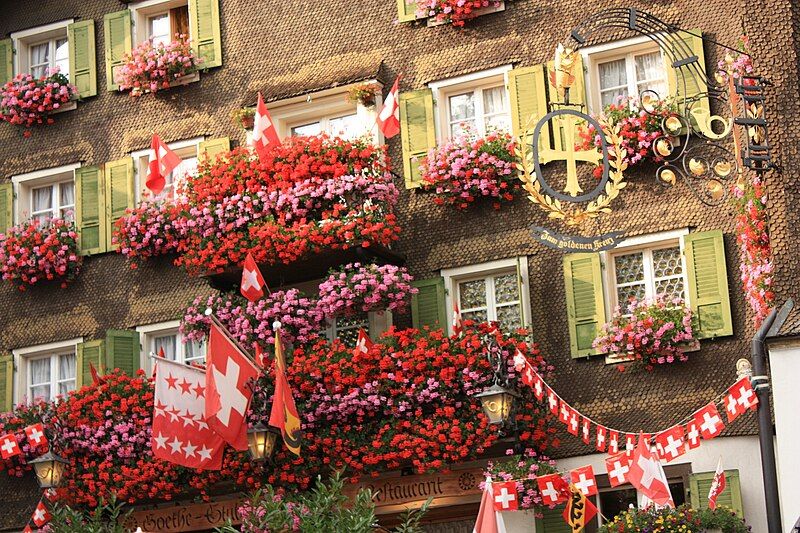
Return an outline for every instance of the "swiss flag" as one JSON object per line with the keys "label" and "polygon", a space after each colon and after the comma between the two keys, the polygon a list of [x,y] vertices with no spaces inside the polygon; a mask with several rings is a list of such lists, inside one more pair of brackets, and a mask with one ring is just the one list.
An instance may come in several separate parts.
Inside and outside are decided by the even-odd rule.
{"label": "swiss flag", "polygon": [[269,146],[280,144],[280,138],[260,92],[259,91],[254,121],[252,143],[258,155],[259,159],[263,159],[267,156]]}
{"label": "swiss flag", "polygon": [[571,435],[577,436],[579,432],[579,420],[580,416],[578,412],[574,409],[570,408],[569,420],[567,426],[567,430]]}
{"label": "swiss flag", "polygon": [[591,431],[590,433],[591,425],[591,421],[584,416],[581,423],[581,433],[583,442],[588,445],[591,444]]}
{"label": "swiss flag", "polygon": [[721,464],[721,457],[720,457],[710,489],[708,497],[709,502],[708,507],[713,510],[717,508],[717,497],[726,489],[726,480],[724,471]]}
{"label": "swiss flag", "polygon": [[[636,434],[630,433],[625,433],[625,449],[627,453],[632,454],[636,446]],[[646,436],[645,440],[649,442],[649,436]]]}
{"label": "swiss flag", "polygon": [[722,420],[715,404],[712,402],[695,413],[694,417],[694,421],[701,434],[704,439],[709,440],[718,436],[724,428],[724,424]]}
{"label": "swiss flag", "polygon": [[370,339],[369,335],[365,332],[363,328],[360,328],[358,334],[356,345],[353,352],[355,356],[366,354],[374,345],[374,342]]}
{"label": "swiss flag", "polygon": [[570,418],[571,408],[567,402],[562,399],[560,401],[559,415],[559,420],[565,425],[569,426]]}
{"label": "swiss flag", "polygon": [[463,331],[463,327],[462,323],[461,314],[457,303],[454,300],[453,307],[453,317],[452,324],[453,334],[460,337]]}
{"label": "swiss flag", "polygon": [[570,492],[568,483],[558,474],[551,474],[537,477],[537,483],[544,505],[553,505],[566,501]]}
{"label": "swiss flag", "polygon": [[617,431],[611,430],[608,436],[608,453],[611,455],[619,453],[619,435]]}
{"label": "swiss flag", "polygon": [[49,444],[44,432],[42,423],[38,423],[28,426],[24,429],[26,436],[28,442],[35,447],[43,446]]}
{"label": "swiss flag", "polygon": [[388,94],[381,110],[376,119],[376,121],[380,130],[386,138],[391,138],[400,132],[399,99],[399,82],[400,76],[398,76]]}
{"label": "swiss flag", "polygon": [[478,516],[472,533],[506,533],[504,520],[500,512],[497,511],[491,479],[487,477],[480,505]]}
{"label": "swiss flag", "polygon": [[29,524],[26,524],[22,531],[24,533],[32,533],[33,531]]}
{"label": "swiss flag", "polygon": [[494,502],[494,506],[497,511],[509,511],[518,509],[518,496],[516,482],[512,481],[507,482],[493,482],[491,485],[492,495]]}
{"label": "swiss flag", "polygon": [[547,386],[547,393],[548,403],[550,411],[553,415],[558,416],[559,414],[559,399],[556,393],[551,389]]}
{"label": "swiss flag", "polygon": [[728,389],[725,399],[725,409],[729,423],[733,421],[748,410],[757,408],[758,400],[752,386],[749,378],[745,376]]}
{"label": "swiss flag", "polygon": [[689,449],[697,448],[700,444],[700,434],[697,423],[693,420],[686,425],[685,432],[686,442]]}
{"label": "swiss flag", "polygon": [[678,425],[656,435],[655,439],[656,443],[656,447],[659,458],[667,462],[676,459],[685,453],[686,447],[684,439],[685,435],[683,426]]}
{"label": "swiss flag", "polygon": [[596,435],[595,440],[596,450],[600,452],[605,451],[606,446],[607,434],[607,430],[604,426],[596,425]]}
{"label": "swiss flag", "polygon": [[597,494],[597,485],[592,465],[588,465],[570,471],[570,476],[572,484],[576,487],[586,496],[592,496]]}
{"label": "swiss flag", "polygon": [[[536,381],[537,374],[535,370],[526,362],[525,366],[521,371],[521,377],[523,384],[528,386],[533,387]],[[541,393],[541,386],[540,391]]]}
{"label": "swiss flag", "polygon": [[251,302],[255,302],[264,296],[264,289],[266,285],[263,277],[252,255],[248,252],[243,266],[240,290],[241,294]]}
{"label": "swiss flag", "polygon": [[628,477],[628,481],[645,496],[660,506],[674,507],[674,505],[667,480],[662,467],[657,457],[653,455],[645,438],[640,436],[638,444],[635,449],[632,458]]}
{"label": "swiss flag", "polygon": [[46,507],[42,501],[40,501],[35,509],[31,519],[37,527],[41,527],[45,525],[52,518]]}
{"label": "swiss flag", "polygon": [[630,471],[631,458],[626,452],[622,452],[609,457],[605,459],[606,468],[610,485],[614,487],[624,484],[628,482],[628,475]]}
{"label": "swiss flag", "polygon": [[157,362],[158,371],[155,378],[154,408],[151,447],[154,457],[192,468],[216,470],[221,469],[224,447],[224,441],[210,428],[204,419],[206,399],[206,374],[202,370],[187,365],[163,359]]}
{"label": "swiss flag", "polygon": [[3,459],[7,459],[16,455],[20,455],[21,453],[15,434],[11,433],[10,434],[6,434],[0,437],[0,454]]}
{"label": "swiss flag", "polygon": [[183,160],[163,143],[156,133],[154,134],[151,141],[151,148],[149,154],[148,173],[146,177],[146,187],[155,195],[161,194],[166,184],[166,178]]}
{"label": "swiss flag", "polygon": [[252,396],[252,384],[259,375],[259,369],[216,324],[211,323],[206,360],[206,381],[207,387],[205,407],[205,420],[214,431],[234,448],[241,451],[248,450],[246,413]]}
{"label": "swiss flag", "polygon": [[515,354],[513,360],[515,371],[520,372],[528,365],[526,357],[522,353],[519,349],[516,349]]}

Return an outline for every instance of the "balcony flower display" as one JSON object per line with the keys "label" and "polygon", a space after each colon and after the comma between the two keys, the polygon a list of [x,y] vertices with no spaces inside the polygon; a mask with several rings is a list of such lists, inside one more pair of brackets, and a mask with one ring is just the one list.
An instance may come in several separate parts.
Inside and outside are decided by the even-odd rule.
{"label": "balcony flower display", "polygon": [[[51,124],[55,121],[50,115],[71,100],[78,97],[77,89],[57,68],[50,70],[48,74],[39,78],[35,78],[29,74],[19,74],[0,88],[0,119],[9,123],[29,128],[34,125]],[[26,130],[25,136],[30,136],[30,130]]]}
{"label": "balcony flower display", "polygon": [[[487,337],[497,344],[513,372],[513,354],[519,349],[535,367],[545,370],[546,364],[525,335],[505,334],[493,326],[466,321],[463,336],[448,336],[440,330],[390,330],[366,352],[356,355],[339,341],[318,340],[307,347],[298,346],[289,353],[288,378],[302,421],[303,452],[299,458],[280,444],[268,467],[252,461],[247,453],[226,448],[221,471],[194,470],[152,458],[153,380],[142,371],[131,377],[117,370],[106,374],[101,382],[86,385],[57,402],[16,406],[13,412],[0,414],[0,434],[15,434],[24,454],[0,460],[0,468],[16,478],[31,470],[29,460],[42,453],[25,445],[24,426],[41,421],[55,453],[69,461],[57,496],[64,505],[95,507],[115,493],[119,502],[172,500],[189,492],[205,499],[213,487],[225,482],[232,490],[253,491],[268,483],[279,489],[291,490],[309,487],[318,475],[345,468],[349,479],[411,465],[418,473],[446,469],[452,463],[473,460],[500,438],[490,425],[473,393],[484,389],[493,379],[493,370],[485,354]],[[553,443],[549,411],[540,407],[529,387],[519,387],[523,394],[519,403],[520,441],[526,447],[540,450]],[[251,424],[268,418],[274,380],[265,374],[255,383],[255,397],[247,417]]]}
{"label": "balcony flower display", "polygon": [[119,252],[125,255],[131,263],[132,268],[136,267],[137,261],[177,251],[185,231],[184,219],[180,215],[182,207],[170,201],[161,201],[145,200],[136,208],[126,210],[126,215],[115,222],[115,226],[112,236],[112,242],[119,247]]}
{"label": "balcony flower display", "polygon": [[327,317],[365,313],[378,310],[403,311],[407,308],[412,295],[418,293],[417,289],[411,286],[413,279],[406,268],[393,265],[382,265],[353,263],[334,270],[330,274],[319,286],[319,295],[318,308]]}
{"label": "balcony flower display", "polygon": [[515,168],[514,141],[508,133],[494,132],[482,137],[475,137],[466,133],[430,150],[420,167],[423,182],[426,189],[434,191],[435,195],[434,201],[439,205],[448,204],[463,210],[481,198],[489,199],[495,208],[499,209],[502,202],[511,202],[520,187]]}
{"label": "balcony flower display", "polygon": [[[519,509],[541,508],[543,500],[538,488],[536,477],[557,473],[555,462],[539,454],[533,449],[527,449],[522,455],[512,455],[512,450],[506,451],[510,456],[506,459],[489,462],[486,469],[486,475],[499,482],[515,480],[519,497]],[[486,482],[481,482],[482,490]]]}
{"label": "balcony flower display", "polygon": [[450,23],[456,27],[463,27],[466,21],[476,16],[475,11],[482,8],[493,7],[499,7],[502,3],[498,0],[417,0],[417,16],[421,18],[428,17],[434,18],[437,21]]}
{"label": "balcony flower display", "polygon": [[79,252],[77,229],[74,222],[59,218],[54,218],[42,223],[36,218],[8,229],[0,238],[0,269],[3,279],[17,285],[21,291],[30,286],[49,281],[60,281],[63,288],[77,277],[82,264],[82,257]]}
{"label": "balcony flower display", "polygon": [[169,43],[154,43],[150,40],[144,41],[124,57],[124,63],[115,73],[115,81],[121,91],[130,90],[131,97],[136,97],[148,93],[153,93],[170,88],[183,78],[196,72],[201,59],[197,57],[191,48],[188,36],[181,34],[176,36],[176,40]]}
{"label": "balcony flower display", "polygon": [[600,333],[593,343],[594,347],[604,354],[631,358],[644,364],[649,371],[656,365],[660,365],[689,360],[682,348],[689,342],[695,340],[692,328],[692,311],[684,305],[680,297],[668,302],[663,298],[659,297],[653,300],[647,299],[639,301],[632,299],[624,310],[625,315],[618,307],[615,311],[611,321],[603,326]]}
{"label": "balcony flower display", "polygon": [[720,505],[716,510],[705,509],[701,510],[691,508],[687,505],[682,505],[675,509],[667,508],[657,509],[651,506],[643,509],[630,509],[618,515],[600,527],[600,533],[637,533],[645,531],[661,532],[684,531],[688,532],[719,531],[734,533],[747,533],[751,529],[731,509]]}

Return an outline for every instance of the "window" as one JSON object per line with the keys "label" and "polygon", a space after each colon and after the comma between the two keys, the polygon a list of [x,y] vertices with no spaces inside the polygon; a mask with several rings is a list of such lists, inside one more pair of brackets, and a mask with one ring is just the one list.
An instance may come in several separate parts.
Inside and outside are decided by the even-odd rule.
{"label": "window", "polygon": [[331,136],[339,137],[349,140],[355,139],[364,134],[363,126],[356,112],[344,115],[331,117],[323,117],[316,121],[304,124],[300,124],[291,126],[291,136],[313,136],[324,132]]}
{"label": "window", "polygon": [[75,179],[74,172],[81,164],[75,164],[62,167],[38,171],[12,177],[12,181],[16,195],[15,224],[30,219],[35,219],[43,223],[54,217],[62,217],[70,220],[74,220],[75,198]]}
{"label": "window", "polygon": [[188,4],[187,0],[144,0],[130,5],[134,25],[135,43],[139,44],[147,40],[152,40],[154,44],[167,44],[175,39],[177,34],[190,35]]}
{"label": "window", "polygon": [[645,36],[633,39],[584,49],[584,64],[588,65],[589,72],[587,78],[590,101],[595,112],[610,104],[614,104],[627,97],[638,99],[640,94],[645,90],[653,91],[663,98],[668,95],[667,80],[667,63],[658,46]]}
{"label": "window", "polygon": [[507,73],[510,69],[510,66],[436,82],[430,84],[437,105],[436,116],[440,141],[467,133],[481,136],[493,131],[511,131],[510,101],[507,88]]}
{"label": "window", "polygon": [[15,360],[15,366],[18,370],[16,377],[15,394],[15,403],[30,402],[41,400],[50,401],[64,396],[69,392],[76,389],[77,363],[77,345],[82,342],[81,338],[12,350]]}
{"label": "window", "polygon": [[463,319],[497,322],[503,331],[510,331],[524,326],[529,323],[530,311],[528,284],[527,258],[521,257],[487,263],[466,267],[443,270],[442,275],[445,280],[448,323],[452,328],[453,309],[457,305]]}
{"label": "window", "polygon": [[354,347],[357,342],[359,329],[362,329],[369,334],[372,339],[377,338],[392,326],[392,314],[388,311],[375,311],[377,312],[361,313],[351,316],[345,316],[339,317],[330,322],[325,334],[330,340],[337,338],[341,340],[346,346]]}
{"label": "window", "polygon": [[23,73],[29,73],[35,77],[47,76],[53,69],[58,68],[61,73],[69,78],[69,45],[67,35],[67,26],[74,21],[70,20],[55,23],[11,34],[16,52],[14,69],[16,74]]}
{"label": "window", "polygon": [[176,321],[169,322],[137,327],[136,330],[141,334],[142,358],[141,368],[152,370],[152,357],[161,354],[168,360],[186,363],[205,363],[206,341],[186,341],[179,330],[180,322]]}
{"label": "window", "polygon": [[[198,147],[203,138],[196,138],[188,140],[170,143],[168,145],[183,161],[165,179],[166,183],[164,188],[156,199],[174,198],[188,178],[196,174],[198,165]],[[134,161],[135,177],[135,185],[137,193],[137,201],[141,201],[144,196],[152,197],[152,193],[146,188],[146,178],[148,171],[150,148],[130,153]]]}

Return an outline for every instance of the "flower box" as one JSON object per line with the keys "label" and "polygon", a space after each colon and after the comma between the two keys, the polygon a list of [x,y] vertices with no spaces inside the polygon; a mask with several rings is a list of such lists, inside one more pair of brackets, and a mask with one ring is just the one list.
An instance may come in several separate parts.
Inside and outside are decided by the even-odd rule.
{"label": "flower box", "polygon": [[143,42],[125,56],[123,65],[115,73],[115,82],[119,84],[119,91],[129,90],[132,97],[136,97],[149,93],[153,93],[199,80],[198,66],[201,61],[190,47],[190,42],[185,35],[178,35],[176,40],[166,44],[162,43],[154,43],[149,40]]}
{"label": "flower box", "polygon": [[[632,352],[627,352],[624,354],[616,354],[606,355],[605,360],[605,364],[617,364],[631,362],[636,360],[636,355]],[[701,349],[700,342],[697,338],[692,340],[678,343],[678,347],[682,353],[687,353],[699,351]]]}
{"label": "flower box", "polygon": [[78,95],[76,87],[68,82],[67,78],[55,69],[48,74],[37,79],[29,74],[19,74],[0,88],[0,119],[7,122],[26,128],[25,136],[30,136],[30,126],[49,124],[54,122],[50,115],[75,108]]}
{"label": "flower box", "polygon": [[[448,0],[424,0],[419,4],[425,4],[426,6],[435,5],[432,9],[428,6],[428,13],[434,12],[434,14],[428,14],[426,21],[426,26],[431,27],[440,26],[446,24],[451,24],[458,27],[463,26],[465,21],[473,19],[483,15],[505,11],[505,0],[494,1],[490,0],[486,6],[474,9],[469,15],[462,17],[455,18],[443,12],[445,8],[444,4],[456,3]],[[421,6],[420,11],[425,10]]]}

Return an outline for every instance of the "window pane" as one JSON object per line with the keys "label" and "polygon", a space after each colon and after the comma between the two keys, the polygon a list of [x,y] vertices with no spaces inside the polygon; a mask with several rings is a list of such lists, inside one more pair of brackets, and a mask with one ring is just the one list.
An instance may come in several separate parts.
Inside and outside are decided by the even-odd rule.
{"label": "window pane", "polygon": [[506,303],[515,302],[519,300],[517,277],[516,273],[494,276],[495,292],[495,298],[497,303]]}
{"label": "window pane", "polygon": [[469,120],[475,118],[474,97],[474,92],[449,97],[449,103],[450,121],[452,122]]}
{"label": "window pane", "polygon": [[50,42],[46,42],[40,44],[29,46],[29,62],[31,73],[35,78],[45,76],[49,66]]}
{"label": "window pane", "polygon": [[75,201],[74,194],[74,182],[64,182],[59,185],[59,207],[64,211],[73,209]]}
{"label": "window pane", "polygon": [[627,79],[625,59],[621,59],[617,60],[598,64],[599,73],[600,87],[601,90],[605,89],[621,87],[627,85]]}
{"label": "window pane", "polygon": [[30,370],[30,381],[32,385],[37,385],[47,383],[49,383],[51,378],[50,369],[50,358],[42,358],[38,359],[30,360],[29,372]]}
{"label": "window pane", "polygon": [[353,114],[331,119],[328,122],[328,132],[330,135],[340,137],[344,139],[355,139],[362,133],[357,114]]}
{"label": "window pane", "polygon": [[653,250],[653,271],[656,278],[682,274],[682,266],[680,254],[680,246],[675,247]]}
{"label": "window pane", "polygon": [[633,299],[639,301],[643,300],[646,296],[645,283],[630,285],[617,288],[618,303],[623,309],[623,313],[625,312],[624,307]]}
{"label": "window pane", "polygon": [[156,355],[160,355],[160,352],[163,348],[163,356],[169,360],[175,361],[177,356],[176,348],[177,346],[177,338],[176,334],[157,336],[153,338],[153,351]]}
{"label": "window pane", "polygon": [[645,54],[635,56],[635,69],[637,82],[645,80],[657,80],[664,77],[664,64],[660,52],[656,51],[656,52]]}
{"label": "window pane", "polygon": [[30,392],[30,400],[33,401],[41,399],[46,400],[50,400],[50,384],[44,385],[31,387]]}
{"label": "window pane", "polygon": [[55,65],[59,68],[59,72],[69,77],[69,48],[67,39],[57,39],[55,43],[56,48],[55,57]]}
{"label": "window pane", "polygon": [[352,316],[339,317],[335,319],[335,336],[347,346],[355,346],[357,342],[359,329],[363,329],[368,332],[369,326],[369,321],[367,313],[362,313]]}
{"label": "window pane", "polygon": [[483,91],[484,113],[488,115],[491,114],[503,113],[507,112],[506,89],[502,86],[482,90]]}
{"label": "window pane", "polygon": [[313,136],[317,135],[321,133],[321,127],[319,122],[315,122],[304,125],[296,126],[291,128],[291,136]]}
{"label": "window pane", "polygon": [[614,259],[615,264],[616,280],[618,284],[635,282],[644,280],[644,269],[643,256],[641,252],[616,256]]}
{"label": "window pane", "polygon": [[683,277],[676,277],[676,278],[657,280],[655,284],[655,289],[656,295],[662,295],[668,302],[676,298],[684,299],[684,292]]}
{"label": "window pane", "polygon": [[192,361],[202,363],[205,361],[206,351],[206,346],[205,339],[201,341],[191,341],[185,344],[185,361]]}
{"label": "window pane", "polygon": [[486,307],[486,283],[484,279],[476,280],[459,283],[460,307],[461,311],[478,308]]}
{"label": "window pane", "polygon": [[72,354],[63,354],[59,356],[59,380],[68,380],[76,378],[76,357],[74,353]]}
{"label": "window pane", "polygon": [[154,44],[163,43],[165,44],[170,42],[170,25],[168,12],[154,16],[148,18],[148,38],[153,40]]}
{"label": "window pane", "polygon": [[485,310],[466,312],[462,313],[462,319],[467,320],[471,320],[479,323],[488,321],[487,311]]}
{"label": "window pane", "polygon": [[520,306],[516,304],[514,305],[501,306],[497,308],[497,320],[501,329],[505,332],[509,332],[521,327],[522,325],[521,321]]}

